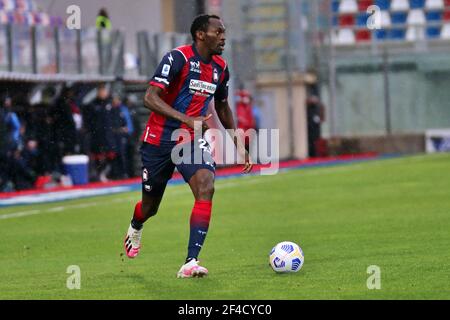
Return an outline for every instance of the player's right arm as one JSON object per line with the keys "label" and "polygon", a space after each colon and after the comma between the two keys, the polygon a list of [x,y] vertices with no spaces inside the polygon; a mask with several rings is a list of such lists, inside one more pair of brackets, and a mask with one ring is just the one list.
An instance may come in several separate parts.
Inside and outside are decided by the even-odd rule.
{"label": "player's right arm", "polygon": [[161,97],[169,87],[171,82],[175,80],[180,73],[186,61],[182,53],[176,50],[173,50],[166,54],[157,68],[144,97],[144,105],[150,110],[166,117],[177,120],[185,124],[194,129],[196,121],[202,124],[212,116],[192,118],[176,110],[166,103]]}

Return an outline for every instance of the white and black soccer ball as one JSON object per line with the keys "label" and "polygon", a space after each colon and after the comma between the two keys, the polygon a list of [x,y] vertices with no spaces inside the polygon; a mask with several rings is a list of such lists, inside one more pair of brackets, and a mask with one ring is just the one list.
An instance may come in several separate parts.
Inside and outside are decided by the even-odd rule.
{"label": "white and black soccer ball", "polygon": [[299,245],[295,243],[289,241],[285,241],[277,244],[271,251],[269,255],[269,261],[270,265],[275,272],[279,273],[298,272],[302,268],[304,261],[304,257],[303,252]]}

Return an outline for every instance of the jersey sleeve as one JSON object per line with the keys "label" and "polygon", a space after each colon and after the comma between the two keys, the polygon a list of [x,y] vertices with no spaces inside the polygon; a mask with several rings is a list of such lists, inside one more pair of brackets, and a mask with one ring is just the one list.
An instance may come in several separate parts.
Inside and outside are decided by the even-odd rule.
{"label": "jersey sleeve", "polygon": [[179,50],[173,50],[165,55],[158,66],[152,78],[148,84],[159,87],[164,90],[169,87],[170,84],[174,79],[181,71],[186,61],[183,55]]}
{"label": "jersey sleeve", "polygon": [[219,85],[215,93],[214,97],[215,101],[225,101],[228,97],[228,83],[230,75],[229,74],[228,67],[226,67],[224,71],[223,79],[222,81]]}

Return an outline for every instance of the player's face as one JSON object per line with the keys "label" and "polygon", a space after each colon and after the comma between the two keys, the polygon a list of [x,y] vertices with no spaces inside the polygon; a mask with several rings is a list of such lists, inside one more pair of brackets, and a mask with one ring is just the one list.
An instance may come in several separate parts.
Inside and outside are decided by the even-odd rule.
{"label": "player's face", "polygon": [[225,34],[225,27],[222,21],[218,19],[210,18],[209,25],[205,37],[205,43],[209,49],[213,54],[220,55],[222,54],[224,50],[226,37]]}

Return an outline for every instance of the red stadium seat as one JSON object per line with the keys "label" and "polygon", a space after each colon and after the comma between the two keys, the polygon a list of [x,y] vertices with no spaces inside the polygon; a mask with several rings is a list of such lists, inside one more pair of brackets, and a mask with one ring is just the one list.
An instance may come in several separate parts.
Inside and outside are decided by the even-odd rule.
{"label": "red stadium seat", "polygon": [[444,12],[443,16],[443,20],[446,21],[450,21],[450,9],[446,9]]}
{"label": "red stadium seat", "polygon": [[366,42],[371,40],[371,34],[369,30],[358,30],[356,33],[356,41],[359,42]]}
{"label": "red stadium seat", "polygon": [[344,15],[339,18],[339,25],[342,26],[354,26],[355,24],[355,17],[352,15]]}
{"label": "red stadium seat", "polygon": [[372,5],[373,5],[373,0],[359,0],[358,3],[358,10],[361,12],[366,12],[367,8]]}

